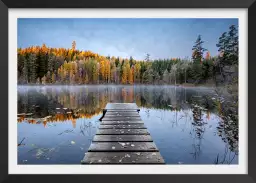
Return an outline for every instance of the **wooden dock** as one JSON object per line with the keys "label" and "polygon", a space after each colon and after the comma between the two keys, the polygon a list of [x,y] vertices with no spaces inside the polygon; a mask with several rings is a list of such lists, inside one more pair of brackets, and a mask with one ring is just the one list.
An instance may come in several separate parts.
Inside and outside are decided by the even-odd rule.
{"label": "wooden dock", "polygon": [[103,111],[103,115],[101,119],[101,124],[90,146],[81,163],[84,164],[164,164],[164,161],[150,134],[144,124],[140,117],[139,113],[139,109],[135,103],[108,103],[106,107]]}

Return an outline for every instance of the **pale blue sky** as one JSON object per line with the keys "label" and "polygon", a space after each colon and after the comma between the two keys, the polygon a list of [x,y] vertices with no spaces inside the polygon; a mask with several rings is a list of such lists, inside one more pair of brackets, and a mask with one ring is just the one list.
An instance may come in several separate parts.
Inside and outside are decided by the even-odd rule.
{"label": "pale blue sky", "polygon": [[58,47],[71,48],[72,42],[74,39],[77,45],[77,49],[82,50],[89,50],[107,56],[113,56],[128,57],[132,56],[136,59],[144,59],[147,52],[151,55],[151,59],[179,57],[180,58],[191,57],[192,47],[198,35],[200,34],[205,42],[204,47],[208,49],[212,55],[217,55],[217,50],[216,43],[223,32],[228,31],[229,25],[238,25],[238,19],[84,19],[37,19],[22,19],[18,19],[18,47],[28,47],[34,45],[41,45],[44,43],[50,47]]}

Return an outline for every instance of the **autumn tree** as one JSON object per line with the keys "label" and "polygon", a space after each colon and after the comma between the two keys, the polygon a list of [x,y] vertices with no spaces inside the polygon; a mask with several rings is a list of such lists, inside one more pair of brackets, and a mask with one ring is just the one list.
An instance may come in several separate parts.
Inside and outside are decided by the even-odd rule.
{"label": "autumn tree", "polygon": [[52,83],[53,83],[57,82],[56,81],[54,72],[53,74],[52,72],[52,79],[51,77]]}
{"label": "autumn tree", "polygon": [[106,61],[102,60],[100,62],[100,77],[103,82],[105,78],[105,62]]}
{"label": "autumn tree", "polygon": [[125,66],[127,65],[123,65],[122,70],[122,84],[127,84],[128,72],[130,72],[126,69],[129,68]]}
{"label": "autumn tree", "polygon": [[129,69],[128,80],[129,84],[133,84],[134,80],[134,77],[133,68],[131,68]]}
{"label": "autumn tree", "polygon": [[98,72],[97,62],[93,60],[92,61],[92,81],[93,83],[97,83],[99,75]]}
{"label": "autumn tree", "polygon": [[48,71],[46,77],[46,83],[52,83],[52,76],[50,71]]}
{"label": "autumn tree", "polygon": [[210,52],[208,50],[206,53],[205,59],[208,60],[210,59]]}
{"label": "autumn tree", "polygon": [[[203,42],[200,35],[193,48],[192,62],[188,59],[183,60],[178,58],[162,59],[155,60],[150,62],[149,54],[147,54],[145,61],[136,60],[132,57],[125,59],[118,57],[108,56],[106,57],[90,51],[81,50],[76,50],[75,46],[76,46],[75,42],[72,43],[72,49],[58,48],[49,48],[44,44],[41,46],[34,46],[26,48],[18,48],[18,71],[19,83],[36,83],[40,84],[42,79],[45,78],[45,83],[72,84],[86,84],[90,83],[97,84],[101,83],[130,84],[138,83],[157,84],[163,82],[167,84],[174,83],[190,82],[195,83],[205,80],[214,76],[217,67],[215,58],[210,56],[209,52],[206,53],[204,62],[202,62],[205,49],[202,46]],[[228,64],[229,60],[238,60],[238,40],[236,30],[233,26],[229,31],[221,37],[218,45],[219,51],[224,54],[221,58],[222,63]]]}
{"label": "autumn tree", "polygon": [[113,62],[112,61],[111,68],[111,81],[112,83],[116,83],[117,81],[117,71],[115,70],[117,70],[116,67],[115,63]]}
{"label": "autumn tree", "polygon": [[139,62],[137,62],[134,67],[134,69],[135,81],[133,82],[138,83],[140,82],[140,71],[141,67]]}
{"label": "autumn tree", "polygon": [[108,84],[110,82],[110,78],[111,74],[110,65],[109,61],[106,60],[105,63],[105,80]]}

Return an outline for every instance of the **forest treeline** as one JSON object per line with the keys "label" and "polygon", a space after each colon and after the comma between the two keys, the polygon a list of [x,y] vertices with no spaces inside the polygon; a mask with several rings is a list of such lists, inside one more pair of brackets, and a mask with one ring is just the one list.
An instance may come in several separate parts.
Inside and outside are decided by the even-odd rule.
{"label": "forest treeline", "polygon": [[49,48],[44,44],[41,46],[34,46],[26,48],[18,48],[18,83],[21,84],[102,84],[106,83],[119,84],[174,84],[191,83],[195,84],[202,83],[209,81],[216,81],[216,76],[223,74],[225,66],[233,66],[238,67],[238,35],[237,26],[231,25],[229,30],[221,35],[217,44],[219,55],[211,58],[209,51],[202,46],[204,42],[199,34],[192,49],[192,55],[191,59],[183,59],[177,58],[157,60],[151,60],[148,53],[145,60],[135,60],[131,56],[129,60],[118,57],[103,56],[89,51],[81,51],[76,49],[76,42],[73,40],[72,48],[68,49],[64,48]]}

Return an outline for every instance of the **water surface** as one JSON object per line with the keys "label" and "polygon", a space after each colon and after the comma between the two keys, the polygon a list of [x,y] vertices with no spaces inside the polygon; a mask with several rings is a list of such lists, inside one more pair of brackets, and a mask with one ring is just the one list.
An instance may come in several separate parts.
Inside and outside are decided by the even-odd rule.
{"label": "water surface", "polygon": [[18,164],[79,164],[87,151],[100,123],[99,119],[102,114],[102,110],[108,102],[135,102],[140,108],[140,115],[145,124],[152,136],[164,159],[167,164],[238,164],[238,126],[227,126],[221,116],[221,110],[214,100],[215,94],[213,89],[204,87],[189,88],[169,86],[130,86],[92,85],[90,86],[18,86],[18,113],[31,113],[29,116],[18,116]]}

